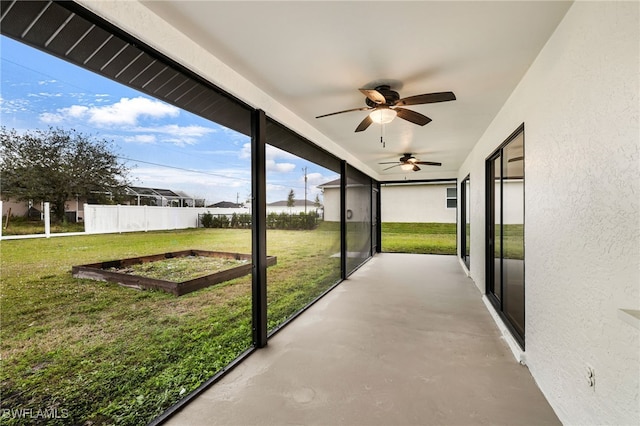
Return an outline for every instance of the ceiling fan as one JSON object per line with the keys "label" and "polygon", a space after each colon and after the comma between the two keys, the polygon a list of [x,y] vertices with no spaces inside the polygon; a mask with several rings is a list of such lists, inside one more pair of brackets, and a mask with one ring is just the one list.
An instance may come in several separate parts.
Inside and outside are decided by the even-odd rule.
{"label": "ceiling fan", "polygon": [[391,166],[384,169],[382,171],[388,170],[394,167],[401,166],[402,170],[409,171],[418,171],[422,169],[417,165],[441,166],[443,163],[426,161],[421,161],[416,158],[410,153],[404,153],[402,157],[400,157],[398,162],[383,162],[378,164],[395,164]]}
{"label": "ceiling fan", "polygon": [[385,124],[391,122],[396,116],[415,124],[423,126],[432,121],[429,117],[409,109],[401,108],[404,106],[425,104],[449,101],[455,100],[456,98],[453,92],[439,92],[412,96],[400,99],[399,93],[391,89],[389,85],[381,85],[373,89],[358,89],[366,96],[365,101],[367,107],[356,108],[327,114],[318,116],[315,118],[321,118],[338,114],[355,111],[371,111],[359,125],[354,132],[360,132],[365,130],[374,122],[381,124]]}

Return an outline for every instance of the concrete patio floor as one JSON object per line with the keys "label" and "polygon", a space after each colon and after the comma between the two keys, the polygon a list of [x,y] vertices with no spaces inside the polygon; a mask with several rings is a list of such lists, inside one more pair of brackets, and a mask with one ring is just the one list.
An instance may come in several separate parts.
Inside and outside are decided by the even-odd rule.
{"label": "concrete patio floor", "polygon": [[336,288],[271,339],[267,347],[255,353],[169,420],[167,425],[461,425],[543,425],[560,423],[525,366],[518,364],[502,338],[475,285],[463,272],[456,257],[384,253],[377,255]]}

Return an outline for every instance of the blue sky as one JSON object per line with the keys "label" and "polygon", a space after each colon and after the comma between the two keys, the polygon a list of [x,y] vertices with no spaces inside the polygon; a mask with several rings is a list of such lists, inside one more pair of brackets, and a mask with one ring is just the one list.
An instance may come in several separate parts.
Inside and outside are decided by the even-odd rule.
{"label": "blue sky", "polygon": [[[250,195],[251,178],[250,163],[250,139],[243,135],[165,103],[3,36],[0,36],[0,125],[21,132],[50,126],[76,130],[96,138],[112,141],[114,150],[131,170],[131,177],[135,185],[180,190],[199,198],[205,198],[208,204],[220,201],[245,201]],[[313,200],[319,191],[315,186],[338,177],[335,173],[275,148],[267,147],[267,202],[285,200],[291,188],[298,199],[304,198],[304,176],[303,167],[307,168],[308,186],[308,199]]]}

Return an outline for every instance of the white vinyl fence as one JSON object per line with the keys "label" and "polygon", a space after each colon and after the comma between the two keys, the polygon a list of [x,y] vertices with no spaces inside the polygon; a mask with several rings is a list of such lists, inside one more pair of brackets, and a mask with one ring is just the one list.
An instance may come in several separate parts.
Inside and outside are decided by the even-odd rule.
{"label": "white vinyl fence", "polygon": [[194,228],[198,226],[198,215],[206,213],[231,215],[235,213],[250,213],[250,210],[241,208],[207,208],[140,206],[116,205],[94,205],[84,204],[84,218],[85,232],[90,234],[164,230]]}

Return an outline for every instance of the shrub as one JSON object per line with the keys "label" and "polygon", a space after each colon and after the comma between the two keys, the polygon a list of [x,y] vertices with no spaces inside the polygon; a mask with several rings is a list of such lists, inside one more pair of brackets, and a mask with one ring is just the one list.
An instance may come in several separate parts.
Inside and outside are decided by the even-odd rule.
{"label": "shrub", "polygon": [[212,228],[213,226],[213,220],[214,220],[213,216],[214,215],[209,212],[202,214],[201,221],[203,227],[208,228]]}
{"label": "shrub", "polygon": [[220,215],[218,216],[213,218],[211,227],[216,228],[228,228],[230,223],[229,219],[224,215]]}

